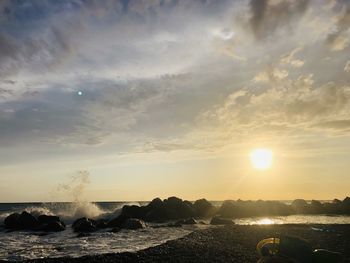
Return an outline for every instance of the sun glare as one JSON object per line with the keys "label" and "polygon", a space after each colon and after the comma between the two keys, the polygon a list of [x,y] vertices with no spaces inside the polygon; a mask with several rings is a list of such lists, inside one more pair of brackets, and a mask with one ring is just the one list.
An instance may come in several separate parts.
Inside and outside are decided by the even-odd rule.
{"label": "sun glare", "polygon": [[265,149],[261,148],[259,149],[254,149],[250,154],[250,160],[254,168],[260,170],[265,170],[271,167],[273,160],[273,154],[271,150],[269,149]]}

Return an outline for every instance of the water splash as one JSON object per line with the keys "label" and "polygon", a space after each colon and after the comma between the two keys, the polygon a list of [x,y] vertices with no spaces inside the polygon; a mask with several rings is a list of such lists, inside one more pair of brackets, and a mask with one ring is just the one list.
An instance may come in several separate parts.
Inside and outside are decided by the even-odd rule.
{"label": "water splash", "polygon": [[67,183],[59,185],[58,190],[71,197],[72,199],[72,203],[70,206],[66,206],[64,211],[60,211],[60,215],[65,218],[69,220],[70,219],[75,219],[81,217],[96,218],[107,212],[102,209],[94,203],[87,201],[84,197],[87,188],[90,183],[90,174],[87,170],[78,171],[75,175],[71,176],[70,181]]}

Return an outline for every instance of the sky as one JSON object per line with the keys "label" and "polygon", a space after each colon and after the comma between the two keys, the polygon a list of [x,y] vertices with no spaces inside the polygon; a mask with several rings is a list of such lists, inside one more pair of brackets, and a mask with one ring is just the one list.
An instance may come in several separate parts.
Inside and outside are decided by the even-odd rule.
{"label": "sky", "polygon": [[[43,201],[70,201],[74,199],[77,187],[82,183],[84,191],[78,197],[93,201],[131,200],[150,200],[155,197],[178,196],[185,199],[193,200],[204,197],[210,200],[240,199],[341,199],[350,194],[350,2],[346,0],[216,0],[40,0],[24,1],[1,0],[0,5],[0,202]],[[273,152],[273,164],[268,170],[257,170],[250,164],[249,155],[256,148],[267,148]]]}

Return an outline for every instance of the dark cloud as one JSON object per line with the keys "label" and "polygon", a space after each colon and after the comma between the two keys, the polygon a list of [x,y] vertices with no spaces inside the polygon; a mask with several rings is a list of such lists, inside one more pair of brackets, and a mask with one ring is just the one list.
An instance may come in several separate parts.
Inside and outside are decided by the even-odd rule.
{"label": "dark cloud", "polygon": [[276,31],[281,28],[286,29],[286,28],[291,29],[291,24],[294,19],[297,19],[304,14],[308,7],[310,0],[299,0],[291,1],[283,0],[274,4],[272,1],[266,0],[250,0],[250,10],[251,14],[250,21],[251,27],[254,34],[257,39],[263,39],[269,36]]}
{"label": "dark cloud", "polygon": [[337,131],[349,131],[350,129],[350,119],[344,119],[342,120],[337,120],[322,122],[316,124],[312,127],[323,129],[329,129]]}
{"label": "dark cloud", "polygon": [[343,3],[340,13],[337,17],[336,27],[332,31],[327,37],[326,41],[332,50],[335,51],[343,50],[348,44],[347,42],[349,41],[347,38],[346,33],[350,27],[350,4]]}

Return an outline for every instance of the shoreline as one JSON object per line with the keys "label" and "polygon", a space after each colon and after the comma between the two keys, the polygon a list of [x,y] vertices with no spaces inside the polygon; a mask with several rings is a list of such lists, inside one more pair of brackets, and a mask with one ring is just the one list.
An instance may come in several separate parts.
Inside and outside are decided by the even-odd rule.
{"label": "shoreline", "polygon": [[[134,252],[126,252],[85,256],[76,258],[49,258],[25,260],[20,262],[31,263],[57,263],[66,262],[70,263],[95,262],[102,262],[106,263],[113,262],[247,262],[257,262],[258,258],[256,250],[256,244],[262,239],[282,235],[291,235],[303,238],[310,242],[312,248],[323,248],[342,253],[344,257],[343,262],[350,262],[350,224],[339,225],[299,224],[291,224],[289,225],[245,225],[217,226],[206,229],[197,230],[181,238],[165,242],[163,244]],[[9,261],[0,261],[1,262],[11,262]]]}

